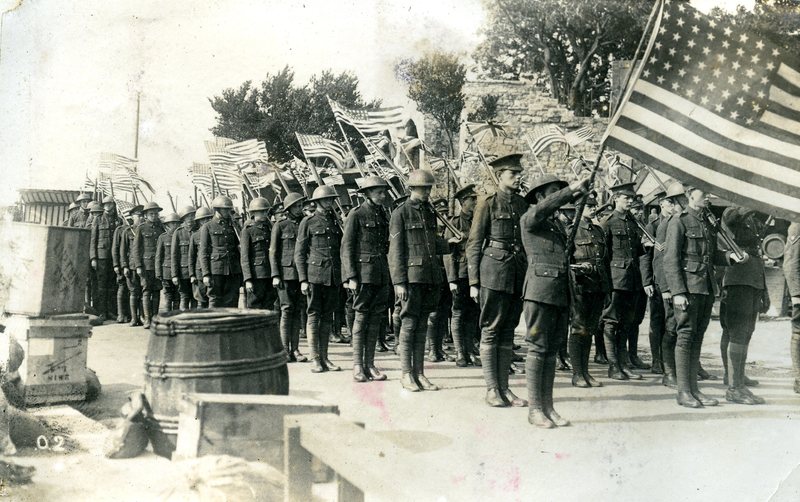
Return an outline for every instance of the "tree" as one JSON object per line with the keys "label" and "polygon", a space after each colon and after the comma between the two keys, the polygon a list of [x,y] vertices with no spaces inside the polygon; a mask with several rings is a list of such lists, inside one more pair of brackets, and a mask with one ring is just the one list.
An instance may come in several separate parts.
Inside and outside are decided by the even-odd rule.
{"label": "tree", "polygon": [[757,33],[783,49],[785,53],[797,54],[800,49],[800,0],[756,0],[753,10],[748,10],[740,6],[733,13],[717,8],[711,10],[710,15],[728,22],[733,22],[749,31]]}
{"label": "tree", "polygon": [[[627,0],[485,0],[488,23],[484,30],[486,37],[474,55],[483,73],[494,78],[518,79],[524,76],[531,77],[548,90],[552,96],[580,115],[589,115],[598,102],[606,101],[610,90],[608,75],[609,63],[616,59],[631,59],[638,43],[651,8],[648,2],[631,2]],[[585,100],[585,96],[595,96],[596,99]]]}
{"label": "tree", "polygon": [[[236,89],[225,89],[219,95],[209,99],[210,104],[217,114],[217,124],[210,129],[213,134],[239,141],[254,138],[265,141],[270,157],[279,162],[285,162],[295,156],[302,158],[302,153],[296,140],[295,132],[318,134],[332,139],[341,140],[341,135],[327,100],[326,95],[350,108],[377,108],[381,100],[365,101],[358,90],[359,80],[353,74],[346,72],[337,75],[327,70],[311,77],[308,84],[300,86],[295,83],[294,71],[287,66],[274,75],[267,74],[259,89],[249,80]],[[350,140],[357,140],[354,135]]]}
{"label": "tree", "polygon": [[447,155],[454,156],[455,148],[455,138],[459,129],[460,115],[464,105],[464,95],[462,91],[466,76],[466,69],[459,61],[458,57],[453,54],[436,52],[427,54],[418,60],[403,60],[396,67],[396,75],[398,79],[408,84],[408,97],[416,103],[419,111],[429,115],[435,119],[446,136],[448,141],[448,150]]}

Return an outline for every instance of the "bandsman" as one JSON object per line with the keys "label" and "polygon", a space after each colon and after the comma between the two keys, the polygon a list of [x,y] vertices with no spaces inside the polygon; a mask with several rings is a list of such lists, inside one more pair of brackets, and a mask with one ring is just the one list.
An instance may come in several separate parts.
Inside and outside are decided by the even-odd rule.
{"label": "bandsman", "polygon": [[254,309],[273,309],[277,298],[277,293],[272,284],[272,275],[270,269],[269,249],[272,230],[268,216],[270,208],[268,201],[264,198],[259,197],[253,199],[249,205],[248,211],[252,218],[245,223],[241,233],[241,265],[245,289],[246,307]]}
{"label": "bandsman", "polygon": [[215,215],[200,230],[199,260],[201,264],[202,279],[207,291],[210,308],[238,308],[239,292],[242,280],[242,275],[239,252],[239,241],[232,217],[233,209],[233,202],[228,196],[219,195],[211,202]]}
{"label": "bandsman", "polygon": [[[181,224],[181,219],[179,215],[175,213],[168,213],[163,220],[166,229],[167,230],[158,237],[156,248],[155,267],[156,280],[161,281],[164,294],[165,306],[166,311],[178,310],[180,305],[179,299],[178,286],[173,282],[172,263],[172,245],[174,233]],[[157,313],[156,309],[153,314]]]}
{"label": "bandsman", "polygon": [[156,277],[156,265],[155,261],[156,249],[159,236],[165,231],[158,214],[163,209],[152,200],[144,208],[145,221],[138,226],[132,252],[132,260],[136,273],[140,280],[142,291],[143,328],[149,329],[153,316],[157,314],[159,309],[161,284]]}
{"label": "bandsman", "polygon": [[190,205],[182,208],[178,215],[182,224],[172,233],[171,252],[171,262],[172,282],[177,290],[180,300],[179,305],[180,311],[186,311],[193,307],[194,302],[190,274],[190,259],[189,250],[194,224],[196,209]]}

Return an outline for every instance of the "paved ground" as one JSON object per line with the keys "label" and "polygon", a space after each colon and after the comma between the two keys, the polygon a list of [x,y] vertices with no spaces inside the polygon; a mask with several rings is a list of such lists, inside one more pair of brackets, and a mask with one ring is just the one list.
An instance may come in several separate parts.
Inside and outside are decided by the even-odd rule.
{"label": "paved ground", "polygon": [[[379,354],[379,365],[387,370],[389,382],[355,385],[348,371],[311,375],[308,364],[290,364],[291,394],[318,398],[339,405],[343,418],[364,422],[368,430],[376,431],[415,453],[421,463],[440,469],[441,486],[452,488],[455,500],[555,500],[729,500],[768,501],[782,481],[791,478],[800,491],[800,397],[792,392],[788,351],[789,326],[787,321],[760,322],[750,350],[748,372],[762,381],[755,391],[767,399],[767,405],[750,407],[725,403],[722,382],[704,383],[703,391],[722,400],[721,406],[694,411],[676,406],[673,393],[659,384],[660,378],[649,374],[642,382],[620,383],[601,378],[605,386],[599,389],[574,389],[565,373],[558,373],[554,390],[558,411],[573,422],[573,426],[549,431],[536,430],[526,422],[526,409],[491,409],[483,404],[483,380],[479,369],[457,369],[453,363],[430,364],[425,373],[444,389],[440,392],[406,393],[397,382],[399,367],[395,356]],[[37,467],[36,486],[8,494],[20,500],[153,500],[165,495],[181,476],[179,467],[150,453],[132,460],[105,460],[97,451],[56,456],[27,456],[17,460]],[[117,412],[127,393],[142,386],[142,364],[147,348],[147,334],[143,329],[108,325],[96,328],[90,342],[89,365],[96,370],[105,389],[97,402],[79,407],[84,414],[111,428],[118,420]],[[703,364],[709,370],[719,374],[719,324],[713,321],[704,345]],[[332,360],[349,368],[350,347],[332,344]],[[514,376],[511,385],[520,396],[526,396],[524,376]],[[591,366],[595,377],[604,377],[603,367]],[[386,473],[388,483],[403,482]],[[98,432],[93,441],[103,441]]]}

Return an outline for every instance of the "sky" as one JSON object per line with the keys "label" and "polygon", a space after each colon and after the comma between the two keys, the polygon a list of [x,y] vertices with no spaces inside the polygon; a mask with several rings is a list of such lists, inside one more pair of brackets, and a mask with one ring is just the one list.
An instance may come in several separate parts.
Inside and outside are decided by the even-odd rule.
{"label": "sky", "polygon": [[[203,140],[211,139],[215,117],[207,99],[247,80],[260,81],[290,64],[300,84],[321,70],[350,71],[358,76],[365,99],[381,98],[386,105],[402,105],[414,112],[403,85],[395,81],[393,69],[397,60],[418,57],[431,50],[453,51],[467,58],[478,43],[485,16],[481,0],[311,0],[295,1],[207,0],[203,1],[25,0],[0,0],[0,8],[4,11],[0,39],[0,206],[14,203],[18,187],[79,189],[87,172],[93,175],[101,151],[134,156],[136,97],[140,92],[139,172],[159,190],[156,199],[164,205],[166,189],[187,203],[191,188],[185,169],[193,162],[206,162]],[[693,0],[702,11],[718,5],[729,9],[740,3],[750,7],[753,0]]]}

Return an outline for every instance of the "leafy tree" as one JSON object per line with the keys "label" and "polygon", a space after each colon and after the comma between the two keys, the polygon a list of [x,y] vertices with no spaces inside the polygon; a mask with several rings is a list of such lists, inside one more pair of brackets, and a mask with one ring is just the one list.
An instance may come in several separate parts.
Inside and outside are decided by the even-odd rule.
{"label": "leafy tree", "polygon": [[460,63],[457,55],[437,52],[427,54],[418,60],[409,60],[401,61],[396,67],[396,78],[408,84],[408,97],[416,103],[419,111],[429,115],[435,119],[446,136],[448,141],[448,155],[453,157],[455,150],[455,138],[458,133],[461,112],[464,106],[464,95],[462,91],[466,76],[466,70],[464,65]]}
{"label": "leafy tree", "polygon": [[481,103],[476,110],[468,115],[467,120],[471,122],[486,122],[495,119],[497,115],[497,109],[500,96],[496,95],[485,95],[481,97]]}
{"label": "leafy tree", "polygon": [[[341,141],[342,137],[327,100],[326,95],[348,107],[355,108],[374,108],[380,106],[380,100],[365,101],[358,90],[359,80],[353,74],[346,72],[337,75],[327,70],[312,76],[306,85],[296,85],[294,72],[288,65],[274,75],[268,74],[258,88],[249,80],[236,89],[224,89],[221,94],[209,99],[210,104],[217,114],[217,124],[210,129],[213,134],[239,141],[254,138],[265,141],[271,158],[282,163],[296,156],[302,158],[302,153],[296,140],[295,132],[317,134]],[[358,140],[354,134],[350,137],[351,143]]]}
{"label": "leafy tree", "polygon": [[773,43],[783,48],[786,53],[797,53],[800,49],[800,0],[756,0],[753,10],[748,10],[741,6],[733,13],[717,8],[713,9],[710,13],[711,16],[727,21],[759,34]]}
{"label": "leafy tree", "polygon": [[[631,59],[639,41],[651,7],[650,2],[633,2],[625,0],[485,0],[488,23],[484,30],[486,37],[474,54],[482,72],[492,77],[514,79],[530,77],[549,90],[550,94],[580,115],[590,115],[594,104],[607,100],[609,91],[608,72],[610,62],[615,59]],[[594,102],[586,101],[583,96],[597,96]]]}

